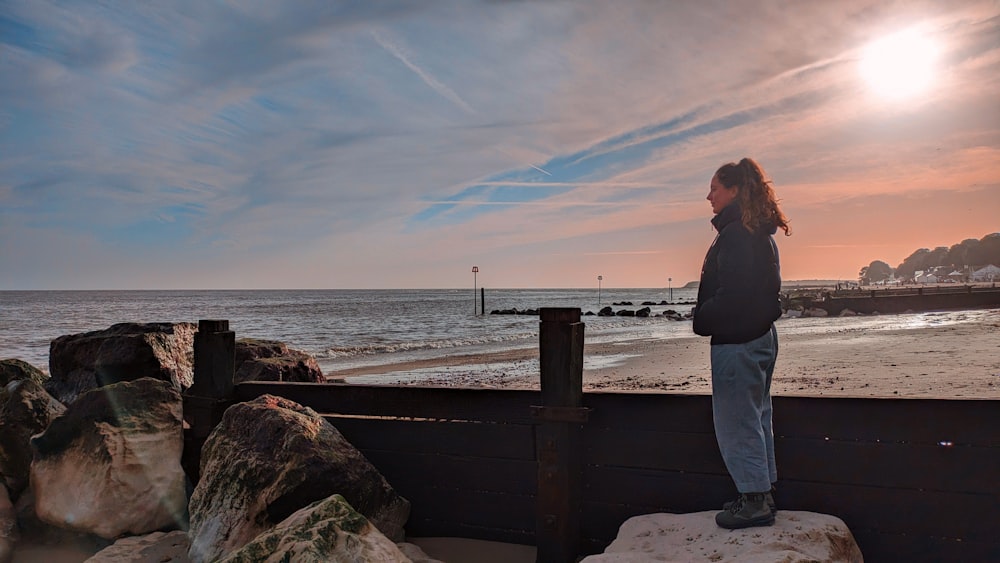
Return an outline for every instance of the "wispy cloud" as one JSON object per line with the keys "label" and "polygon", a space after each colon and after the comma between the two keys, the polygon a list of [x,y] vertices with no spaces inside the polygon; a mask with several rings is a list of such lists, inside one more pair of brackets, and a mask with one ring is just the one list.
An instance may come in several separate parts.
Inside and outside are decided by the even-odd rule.
{"label": "wispy cloud", "polygon": [[[472,256],[510,272],[509,284],[573,285],[560,278],[590,280],[594,265],[610,260],[642,286],[658,264],[670,264],[675,279],[695,276],[712,233],[705,196],[710,175],[720,163],[754,155],[772,175],[797,235],[781,241],[788,273],[820,266],[851,271],[877,257],[865,252],[907,253],[930,236],[980,237],[996,225],[1000,131],[996,102],[1000,92],[1000,9],[991,1],[887,3],[870,0],[804,3],[793,8],[762,0],[741,5],[737,15],[729,2],[611,4],[602,1],[494,3],[330,2],[319,4],[198,2],[110,4],[19,0],[0,4],[0,77],[0,122],[0,287],[52,287],[77,279],[89,286],[224,286],[259,279],[261,285],[292,284],[261,264],[280,263],[300,272],[293,284],[306,286],[408,284],[390,264],[406,264],[411,280],[432,280]],[[939,80],[921,97],[893,105],[874,97],[857,75],[857,58],[864,44],[898,28],[922,24],[942,46]],[[663,248],[661,256],[620,251]]]}
{"label": "wispy cloud", "polygon": [[385,33],[373,30],[371,34],[374,40],[385,50],[417,75],[424,83],[438,94],[452,102],[466,112],[470,114],[476,114],[475,110],[471,107],[456,93],[449,87],[437,79],[425,70],[411,61],[411,57],[406,55],[398,43],[387,39]]}

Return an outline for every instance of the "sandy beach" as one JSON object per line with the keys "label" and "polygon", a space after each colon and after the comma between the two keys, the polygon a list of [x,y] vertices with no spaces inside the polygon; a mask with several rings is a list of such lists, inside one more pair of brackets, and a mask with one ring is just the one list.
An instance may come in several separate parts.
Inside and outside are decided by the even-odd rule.
{"label": "sandy beach", "polygon": [[[833,332],[796,331],[797,318],[778,321],[780,348],[772,389],[774,395],[875,397],[968,398],[1000,399],[1000,309],[948,314],[947,322],[937,322],[935,317],[926,315],[892,315],[894,328],[873,331],[861,324],[848,324]],[[605,390],[650,391],[710,394],[709,339],[693,336],[679,338],[638,340],[615,344],[585,343],[584,389],[588,391]],[[425,360],[326,372],[329,378],[361,383],[376,381],[382,376],[402,376],[411,372],[424,374],[416,383],[435,385],[465,385],[508,388],[538,388],[537,349],[523,349],[486,354],[450,355]]]}

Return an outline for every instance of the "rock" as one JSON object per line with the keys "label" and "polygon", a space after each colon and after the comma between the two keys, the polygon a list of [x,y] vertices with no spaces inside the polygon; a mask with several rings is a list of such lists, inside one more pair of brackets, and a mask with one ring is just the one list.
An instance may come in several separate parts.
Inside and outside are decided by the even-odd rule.
{"label": "rock", "polygon": [[187,534],[182,531],[173,531],[168,533],[156,532],[140,536],[131,536],[122,538],[84,561],[84,563],[186,563],[190,561],[187,552],[189,545]]}
{"label": "rock", "polygon": [[193,561],[214,561],[237,550],[299,509],[335,494],[340,494],[393,542],[403,539],[403,526],[409,514],[409,502],[398,495],[362,454],[349,443],[336,428],[311,409],[280,397],[264,395],[250,402],[236,404],[226,410],[222,420],[205,442],[201,455],[200,479],[191,497],[189,505],[191,521],[190,535],[192,546],[189,552]]}
{"label": "rock", "polygon": [[598,312],[598,316],[614,316],[614,314],[613,310],[611,306],[605,306]]}
{"label": "rock", "polygon": [[91,534],[82,533],[51,525],[40,520],[35,513],[35,503],[34,496],[31,486],[20,494],[14,505],[17,516],[17,522],[20,534],[19,551],[22,546],[28,546],[42,548],[57,548],[69,552],[86,555],[71,560],[78,561],[110,545],[110,541]]}
{"label": "rock", "polygon": [[636,311],[627,309],[623,309],[618,311],[614,314],[617,316],[624,317],[635,317],[636,315]]}
{"label": "rock", "polygon": [[71,403],[82,393],[104,385],[147,377],[171,382],[181,392],[193,383],[193,339],[198,326],[192,323],[121,323],[104,330],[61,336],[51,341],[49,367],[51,378],[46,382],[46,390],[65,404]]}
{"label": "rock", "polygon": [[848,308],[844,308],[839,314],[840,317],[853,317],[858,315],[858,313]]}
{"label": "rock", "polygon": [[64,414],[51,422],[45,432],[31,439],[34,455],[30,473],[35,497],[35,511],[39,519],[53,525],[110,539],[126,534],[135,535],[184,527],[186,498],[185,477],[180,463],[183,446],[182,407],[180,394],[169,382],[143,378],[132,382],[117,383],[85,393],[68,406]]}
{"label": "rock", "polygon": [[671,514],[663,513],[638,516],[629,519],[621,526],[617,538],[600,554],[586,557],[580,563],[594,563],[662,561],[702,561],[747,563],[800,562],[839,562],[862,563],[862,555],[850,531],[842,520],[833,516],[809,512],[791,511],[779,511],[774,526],[730,531],[717,526],[714,519],[717,510],[685,514]]}
{"label": "rock", "polygon": [[282,342],[269,340],[241,339],[236,342],[235,357],[236,371],[234,377],[235,382],[254,381],[319,382],[326,382],[322,371],[315,359],[307,353],[289,348]]}
{"label": "rock", "polygon": [[827,317],[828,313],[825,309],[813,307],[814,308],[805,309],[802,314],[802,317]]}
{"label": "rock", "polygon": [[31,380],[40,385],[44,384],[48,377],[43,371],[25,361],[18,359],[5,359],[0,361],[0,387],[5,386],[12,381],[19,380]]}
{"label": "rock", "polygon": [[643,307],[635,312],[635,316],[638,317],[648,318],[650,316],[651,310],[649,307]]}
{"label": "rock", "polygon": [[14,546],[19,539],[19,535],[16,512],[7,490],[6,487],[0,486],[0,563],[9,563],[13,558]]}
{"label": "rock", "polygon": [[53,419],[65,411],[65,407],[45,391],[41,384],[32,379],[21,379],[12,381],[0,391],[0,473],[12,499],[16,499],[29,484],[29,471],[33,455],[30,443],[31,436],[44,431]]}
{"label": "rock", "polygon": [[362,515],[353,509],[341,495],[333,495],[297,511],[271,529],[258,536],[241,548],[222,560],[223,563],[279,563],[290,561],[301,563],[356,562],[369,561],[410,563],[410,559],[403,554],[397,546],[382,534]]}

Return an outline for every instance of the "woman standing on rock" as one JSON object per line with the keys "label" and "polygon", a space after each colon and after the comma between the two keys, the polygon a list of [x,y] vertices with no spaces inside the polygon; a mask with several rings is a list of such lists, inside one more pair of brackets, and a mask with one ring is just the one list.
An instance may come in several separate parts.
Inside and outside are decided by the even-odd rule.
{"label": "woman standing on rock", "polygon": [[716,517],[718,526],[731,529],[773,524],[775,511],[773,488],[777,475],[774,454],[770,387],[778,349],[777,335],[773,322],[782,315],[779,295],[781,282],[778,252],[772,236],[780,228],[790,235],[788,221],[779,207],[773,190],[761,167],[753,159],[745,158],[738,163],[724,164],[712,177],[707,198],[715,215],[711,222],[719,233],[705,257],[693,320],[694,332],[711,338],[713,416],[717,440],[725,463],[739,493],[735,501],[727,503]]}

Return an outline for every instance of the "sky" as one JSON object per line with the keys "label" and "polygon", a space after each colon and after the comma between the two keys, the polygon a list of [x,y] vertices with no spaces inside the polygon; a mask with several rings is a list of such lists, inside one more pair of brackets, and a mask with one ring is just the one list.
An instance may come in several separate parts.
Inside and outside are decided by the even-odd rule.
{"label": "sky", "polygon": [[[852,279],[874,259],[896,266],[916,249],[950,245],[1000,231],[1000,1],[983,1],[534,1],[91,1],[5,0],[0,3],[0,289],[150,289],[566,287],[623,287],[677,287],[697,279],[705,252],[714,237],[706,194],[717,167],[750,156],[766,169],[792,227],[792,237],[778,236],[784,279]],[[873,67],[886,46],[902,37],[918,38]]]}

